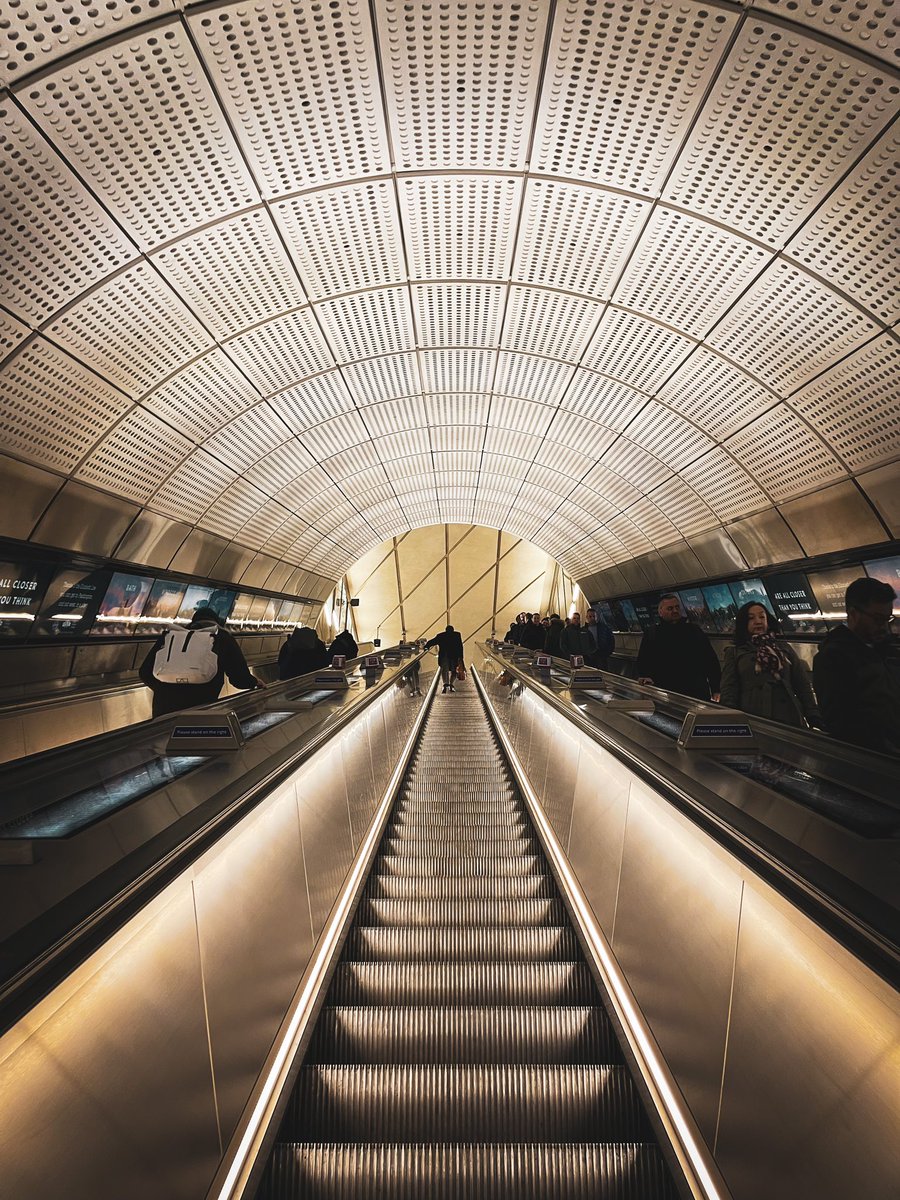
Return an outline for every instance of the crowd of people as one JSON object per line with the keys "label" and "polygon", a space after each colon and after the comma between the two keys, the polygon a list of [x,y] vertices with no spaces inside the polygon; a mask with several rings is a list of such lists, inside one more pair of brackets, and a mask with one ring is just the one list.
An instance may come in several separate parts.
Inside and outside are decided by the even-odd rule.
{"label": "crowd of people", "polygon": [[606,670],[615,648],[615,640],[613,632],[594,610],[587,610],[583,624],[580,613],[576,612],[564,620],[557,614],[543,617],[538,613],[520,612],[505,636],[505,641],[539,653],[546,653],[556,657],[582,656],[587,665]]}

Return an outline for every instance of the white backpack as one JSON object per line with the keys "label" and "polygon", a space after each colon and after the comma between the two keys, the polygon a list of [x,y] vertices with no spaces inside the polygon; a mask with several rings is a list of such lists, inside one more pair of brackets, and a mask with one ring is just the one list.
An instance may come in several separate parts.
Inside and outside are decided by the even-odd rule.
{"label": "white backpack", "polygon": [[170,629],[154,659],[153,676],[158,682],[176,684],[200,684],[209,682],[214,679],[219,669],[219,661],[214,649],[217,630],[203,629]]}

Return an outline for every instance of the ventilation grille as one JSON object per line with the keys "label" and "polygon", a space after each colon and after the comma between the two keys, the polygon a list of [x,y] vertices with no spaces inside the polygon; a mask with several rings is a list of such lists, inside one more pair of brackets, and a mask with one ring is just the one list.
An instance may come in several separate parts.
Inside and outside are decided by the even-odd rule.
{"label": "ventilation grille", "polygon": [[195,441],[200,441],[240,412],[258,401],[259,395],[226,355],[217,348],[182,370],[144,398],[143,405]]}
{"label": "ventilation grille", "polygon": [[[739,464],[746,468],[775,501],[779,501],[840,477],[844,473],[835,457],[806,425],[785,404],[780,404],[728,440],[727,447]],[[773,455],[773,447],[777,447],[778,453]]]}
{"label": "ventilation grille", "polygon": [[17,347],[29,336],[30,332],[28,327],[11,315],[0,310],[0,362],[4,359],[9,353]]}
{"label": "ventilation grille", "polygon": [[311,310],[307,309],[274,319],[228,342],[226,350],[259,390],[266,394],[280,391],[312,374],[322,371],[334,365],[333,357]]}
{"label": "ventilation grille", "polygon": [[520,179],[471,177],[455,178],[438,177],[399,180],[399,194],[409,260],[409,271],[411,279],[508,279],[515,229],[521,203],[522,183]]}
{"label": "ventilation grille", "polygon": [[191,442],[144,409],[136,406],[103,440],[77,472],[77,477],[128,499],[147,501],[171,472],[194,448]]}

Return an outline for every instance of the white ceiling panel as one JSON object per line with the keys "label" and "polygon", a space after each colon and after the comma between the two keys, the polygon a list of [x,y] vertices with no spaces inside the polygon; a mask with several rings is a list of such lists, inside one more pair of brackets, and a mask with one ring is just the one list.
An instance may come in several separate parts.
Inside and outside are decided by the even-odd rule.
{"label": "white ceiling panel", "polygon": [[666,545],[678,539],[678,527],[654,501],[651,497],[644,497],[625,511],[625,515],[648,540],[650,545]]}
{"label": "white ceiling panel", "polygon": [[573,486],[573,480],[570,475],[553,469],[541,463],[535,463],[529,470],[523,488],[536,487],[559,498],[568,496]]}
{"label": "white ceiling panel", "polygon": [[452,5],[413,4],[393,0],[375,0],[379,36],[388,49],[393,69],[385,75],[390,130],[399,169],[521,169],[525,163],[540,72],[547,6],[537,0],[523,0],[515,4],[462,4]]}
{"label": "white ceiling panel", "polygon": [[413,429],[374,439],[380,458],[387,465],[390,461],[406,459],[411,456],[426,458],[430,467],[430,441],[427,429]]}
{"label": "white ceiling panel", "polygon": [[273,396],[268,401],[269,407],[278,414],[283,422],[297,434],[309,428],[338,415],[355,410],[353,400],[347,388],[341,372],[335,370],[317,375],[295,386]]}
{"label": "white ceiling panel", "polygon": [[534,457],[541,445],[542,439],[537,436],[531,435],[503,426],[496,426],[492,425],[487,428],[484,447],[486,454],[494,454],[510,456],[531,461]]}
{"label": "white ceiling panel", "polygon": [[[302,514],[308,502],[333,485],[332,480],[320,466],[316,465],[296,475],[276,493],[276,498],[287,507]],[[282,447],[272,455],[283,455],[288,451],[289,447]],[[304,456],[308,456],[308,452],[303,450]]]}
{"label": "white ceiling panel", "polygon": [[180,239],[152,255],[152,260],[176,291],[217,338],[226,338],[303,304],[306,298],[293,267],[266,211],[255,210]]}
{"label": "white ceiling panel", "polygon": [[150,390],[212,345],[213,340],[179,298],[147,262],[139,262],[86,294],[46,328],[47,335],[106,378],[136,398]]}
{"label": "white ceiling panel", "polygon": [[463,279],[506,280],[509,276],[512,250],[523,190],[521,178],[418,176],[397,181],[411,280]]}
{"label": "white ceiling panel", "polygon": [[358,363],[346,365],[342,369],[343,376],[358,406],[371,404],[379,401],[418,394],[422,389],[416,353],[406,353],[381,357]]}
{"label": "white ceiling panel", "polygon": [[267,403],[263,402],[248,410],[223,427],[204,443],[204,449],[239,473],[243,473],[275,448],[290,439],[291,431]]}
{"label": "white ceiling panel", "polygon": [[24,458],[64,471],[71,471],[131,406],[129,400],[120,392],[53,345],[38,337],[25,345],[0,368],[0,435],[3,447]]}
{"label": "white ceiling panel", "polygon": [[620,436],[603,455],[603,465],[625,478],[644,494],[672,475],[672,471],[667,465],[638,445],[632,442],[626,436]]}
{"label": "white ceiling panel", "polygon": [[407,273],[393,184],[380,180],[303,195],[274,205],[272,211],[310,296],[317,300],[343,293],[388,285],[406,280]]}
{"label": "white ceiling panel", "polygon": [[809,26],[819,32],[857,47],[896,66],[897,61],[896,18],[892,12],[892,6],[879,0],[832,0],[826,7],[813,0],[758,0],[754,7]]}
{"label": "white ceiling panel", "polygon": [[259,401],[259,394],[234,364],[219,348],[215,348],[168,379],[159,387],[144,397],[142,405],[195,441],[201,441],[235,416]]}
{"label": "white ceiling panel", "polygon": [[652,391],[674,372],[693,347],[694,343],[677,333],[638,315],[611,306],[605,313],[583,358],[583,365],[601,372],[615,379],[646,391]]}
{"label": "white ceiling panel", "polygon": [[136,257],[137,249],[11,101],[0,102],[0,160],[5,164],[0,180],[0,252],[4,266],[4,301],[24,319],[39,325],[90,286]]}
{"label": "white ceiling panel", "polygon": [[[570,487],[574,481],[579,479],[592,468],[596,460],[593,454],[574,449],[557,441],[553,441],[548,437],[544,441],[535,458],[536,465],[545,466],[568,477]],[[617,436],[611,431],[601,430],[599,426],[593,426],[605,441],[603,449]]]}
{"label": "white ceiling panel", "polygon": [[225,349],[256,387],[265,394],[278,392],[334,365],[334,358],[311,309],[304,309],[269,321],[226,342]]}
{"label": "white ceiling panel", "polygon": [[238,531],[266,504],[266,496],[246,480],[236,479],[214,502],[198,521],[200,527],[227,538],[234,538]]}
{"label": "white ceiling panel", "polygon": [[423,284],[412,287],[413,308],[419,343],[423,347],[464,346],[490,347],[496,345],[503,316],[506,288],[497,285],[481,284]]}
{"label": "white ceiling panel", "polygon": [[289,510],[276,501],[268,500],[261,504],[247,523],[238,530],[235,540],[254,546],[268,544],[270,538],[277,536],[278,531],[283,527],[291,515]]}
{"label": "white ceiling panel", "polygon": [[76,477],[123,497],[146,502],[168,476],[193,449],[193,443],[142,407],[136,406],[106,435],[76,472]]}
{"label": "white ceiling panel", "polygon": [[295,544],[297,539],[307,527],[306,522],[295,516],[289,516],[262,544],[262,548],[268,553],[284,558]]}
{"label": "white ceiling panel", "polygon": [[837,366],[791,397],[790,403],[829,444],[852,471],[860,471],[900,455],[900,343],[889,335],[884,335],[850,356]]}
{"label": "white ceiling panel", "polygon": [[259,196],[184,28],[174,20],[149,32],[138,32],[62,65],[19,93],[20,102],[119,222],[146,249],[258,201]]}
{"label": "white ceiling panel", "polygon": [[424,418],[430,426],[450,425],[457,426],[480,426],[483,438],[483,428],[487,421],[491,400],[490,393],[475,395],[456,393],[446,394],[430,393],[425,395],[423,404]]}
{"label": "white ceiling panel", "polygon": [[407,288],[385,288],[321,303],[316,307],[317,315],[338,362],[342,363],[409,350],[416,344]]}
{"label": "white ceiling panel", "polygon": [[624,514],[619,514],[608,521],[608,527],[618,541],[628,554],[634,557],[645,553],[652,548],[652,544],[646,534],[640,529]]}
{"label": "white ceiling panel", "polygon": [[423,398],[418,396],[392,400],[388,400],[375,404],[371,404],[359,410],[363,420],[372,437],[377,438],[408,429],[417,429],[427,423]]}
{"label": "white ceiling panel", "polygon": [[0,363],[30,335],[31,331],[28,326],[12,315],[0,309]]}
{"label": "white ceiling panel", "polygon": [[709,224],[676,211],[658,208],[654,213],[615,292],[616,302],[697,337],[702,337],[771,259],[770,253],[748,241]]}
{"label": "white ceiling panel", "polygon": [[[673,523],[675,533],[674,541],[678,536],[687,537],[716,526],[717,519],[714,513],[682,477],[675,476],[654,489],[649,497],[661,512]],[[654,544],[659,545],[670,544],[670,539],[653,538]],[[628,514],[633,516],[634,508],[629,508]]]}
{"label": "white ceiling panel", "polygon": [[786,396],[878,332],[878,327],[857,308],[805,272],[781,260],[772,265],[708,338],[710,344],[724,354],[748,368],[768,387]]}
{"label": "white ceiling panel", "polygon": [[343,480],[362,471],[377,467],[383,470],[376,450],[371,441],[366,440],[354,445],[342,449],[336,454],[320,460],[322,466],[332,478],[338,481]]}
{"label": "white ceiling panel", "polygon": [[552,421],[555,410],[548,405],[508,396],[496,396],[490,410],[489,425],[537,436],[542,438],[546,433]]}
{"label": "white ceiling panel", "polygon": [[224,490],[237,479],[236,473],[198,448],[187,458],[168,479],[151,501],[151,508],[181,520],[196,521]]}
{"label": "white ceiling panel", "polygon": [[[297,480],[314,466],[313,456],[302,445],[297,439],[293,438],[277,447],[249,467],[245,473],[247,478],[268,495],[274,495]],[[321,475],[317,468],[316,477],[320,479]]]}
{"label": "white ceiling panel", "polygon": [[493,351],[454,349],[450,350],[424,350],[420,356],[423,386],[427,392],[483,392],[490,389],[496,365],[496,355]]}
{"label": "white ceiling panel", "polygon": [[579,0],[565,0],[557,6],[545,75],[544,101],[539,114],[531,166],[539,172],[568,176],[652,194],[672,162],[709,85],[737,21],[737,14],[711,8],[682,5],[675,0],[660,0],[638,18],[628,0],[609,0],[604,4],[586,4]]}
{"label": "white ceiling panel", "polygon": [[717,447],[688,466],[681,472],[681,476],[716,515],[723,522],[735,517],[761,509],[769,505],[770,500],[744,469],[722,448]]}
{"label": "white ceiling panel", "polygon": [[476,460],[476,469],[479,464],[484,441],[485,431],[483,427],[475,426],[442,426],[433,427],[430,431],[430,436],[436,464],[438,452],[457,451],[467,456],[474,455]]}
{"label": "white ceiling panel", "polygon": [[561,408],[555,415],[547,433],[548,444],[541,454],[557,452],[548,448],[551,444],[568,450],[581,457],[586,457],[591,460],[591,465],[600,458],[605,449],[615,440],[616,434],[612,428]]}
{"label": "white ceiling panel", "polygon": [[482,457],[482,480],[489,481],[498,476],[502,480],[504,488],[509,495],[509,479],[523,479],[531,465],[531,459],[510,456],[501,453],[485,452]]}
{"label": "white ceiling panel", "polygon": [[497,393],[540,401],[546,404],[555,404],[561,399],[574,375],[574,369],[571,364],[561,363],[539,356],[509,352],[504,350],[497,355],[497,366],[494,387]]}
{"label": "white ceiling panel", "polygon": [[721,440],[777,403],[777,396],[731,362],[705,348],[698,347],[660,390],[659,397],[665,404],[688,419],[716,440]]}
{"label": "white ceiling panel", "polygon": [[530,181],[527,189],[512,278],[522,283],[580,293],[595,299],[608,299],[650,211],[649,202],[592,188],[540,179]]}
{"label": "white ceiling panel", "polygon": [[647,395],[598,373],[586,370],[578,370],[561,403],[561,408],[567,412],[572,412],[611,429],[621,431],[648,402]]}
{"label": "white ceiling panel", "polygon": [[224,5],[190,16],[190,24],[264,195],[268,198],[346,177],[376,174],[389,169],[389,157],[368,6],[361,0],[343,0],[338,4],[282,5],[270,0],[250,5]]}
{"label": "white ceiling panel", "polygon": [[[844,472],[839,462],[816,434],[785,404],[779,404],[731,437],[725,444],[738,463],[746,469],[775,501],[811,490],[818,485],[840,478]],[[777,447],[777,454],[773,454],[773,447]]]}
{"label": "white ceiling panel", "polygon": [[598,492],[582,484],[578,484],[573,489],[566,501],[567,506],[578,506],[585,514],[592,527],[599,522],[604,521],[614,514],[619,509],[617,505],[601,496]]}
{"label": "white ceiling panel", "polygon": [[506,349],[541,355],[573,363],[579,360],[602,313],[602,305],[594,301],[532,287],[512,286],[510,291],[501,344]]}
{"label": "white ceiling panel", "polygon": [[301,440],[306,447],[320,461],[368,439],[368,434],[358,412],[352,411],[338,416],[309,428],[303,434]]}
{"label": "white ceiling panel", "polygon": [[712,448],[713,442],[706,434],[656,401],[650,401],[627,426],[626,436],[647,450],[673,470],[677,472]]}
{"label": "white ceiling panel", "polygon": [[600,496],[605,503],[613,505],[618,509],[623,509],[638,499],[642,492],[637,486],[601,462],[596,465],[581,482]]}

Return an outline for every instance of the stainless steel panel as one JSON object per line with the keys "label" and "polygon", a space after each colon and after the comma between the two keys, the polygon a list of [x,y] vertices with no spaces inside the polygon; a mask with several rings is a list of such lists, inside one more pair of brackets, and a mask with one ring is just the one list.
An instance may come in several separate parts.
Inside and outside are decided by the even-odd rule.
{"label": "stainless steel panel", "polygon": [[174,556],[191,531],[190,525],[144,509],[138,515],[121,540],[114,553],[116,558],[146,566],[165,568],[169,566]]}
{"label": "stainless steel panel", "polygon": [[32,754],[92,737],[104,731],[103,714],[100,702],[96,700],[63,704],[54,710],[49,721],[47,711],[35,709],[22,713],[22,727],[26,754]]}
{"label": "stainless steel panel", "polygon": [[253,557],[240,579],[241,583],[250,587],[263,587],[268,577],[274,568],[278,564],[278,560],[270,556],[258,553]]}
{"label": "stainless steel panel", "polygon": [[5,1094],[0,1136],[4,1194],[16,1198],[63,1197],[80,1200],[127,1196],[140,1200],[193,1200],[204,1194],[219,1155],[193,900],[189,880],[172,885],[161,898],[82,966],[0,1042]]}
{"label": "stainless steel panel", "polygon": [[51,503],[32,534],[32,541],[52,546],[104,556],[111,556],[139,511],[138,506],[80,483],[68,481]]}
{"label": "stainless steel panel", "polygon": [[649,579],[637,560],[633,559],[618,564],[619,571],[625,579],[627,591],[641,592],[649,589],[651,585]]}
{"label": "stainless steel panel", "polygon": [[582,742],[576,778],[570,832],[564,843],[571,863],[597,919],[609,940],[613,938],[625,826],[628,807],[630,776],[621,763],[585,738]]}
{"label": "stainless steel panel", "polygon": [[578,736],[563,719],[557,718],[552,734],[552,751],[548,759],[546,775],[540,795],[546,813],[564,848],[568,846],[569,837],[581,751]]}
{"label": "stainless steel panel", "polygon": [[27,752],[24,727],[20,714],[16,713],[8,713],[0,716],[0,762],[5,763],[24,756]]}
{"label": "stainless steel panel", "polygon": [[613,949],[707,1142],[712,1145],[715,1138],[742,887],[741,878],[733,860],[643,784],[634,779],[631,784],[613,941]]}
{"label": "stainless steel panel", "polygon": [[228,544],[224,539],[202,530],[194,529],[189,535],[174,556],[170,565],[173,570],[203,576],[209,576],[215,563],[221,556]]}
{"label": "stainless steel panel", "polygon": [[360,721],[353,728],[342,735],[339,750],[343,769],[348,800],[351,829],[354,842],[358,844],[370,821],[376,805],[376,793],[367,725]]}
{"label": "stainless steel panel", "polygon": [[6,503],[0,507],[0,536],[27,540],[47,507],[64,483],[63,478],[34,466],[0,455],[0,492],[7,497],[15,497],[15,503]]}
{"label": "stainless steel panel", "polygon": [[613,596],[623,594],[629,590],[628,582],[625,576],[617,566],[613,566],[608,568],[602,573],[604,577],[604,586],[606,589],[601,596]]}
{"label": "stainless steel panel", "polygon": [[220,1127],[223,1143],[229,1139],[313,949],[294,783],[281,787],[197,864],[193,874],[198,927]]}
{"label": "stainless steel panel", "polygon": [[733,571],[743,572],[748,565],[734,541],[724,529],[718,528],[690,538],[688,543],[692,552],[701,565],[701,570],[694,578],[727,574]]}
{"label": "stainless steel panel", "polygon": [[8,646],[0,649],[0,671],[2,671],[4,693],[8,688],[45,681],[65,679],[70,673],[73,656],[73,646],[66,646],[44,645],[45,646]]}
{"label": "stainless steel panel", "polygon": [[748,881],[744,893],[717,1156],[736,1200],[848,1199],[896,1200],[900,1183],[900,1000],[897,992],[857,963],[852,956],[760,882]]}
{"label": "stainless steel panel", "polygon": [[133,660],[133,647],[129,642],[111,643],[97,642],[76,647],[73,663],[73,675],[79,678],[103,674],[120,672],[130,670]]}
{"label": "stainless steel panel", "polygon": [[309,574],[301,568],[297,567],[290,572],[281,590],[288,594],[298,596],[303,596],[307,595],[304,584]]}
{"label": "stainless steel panel", "polygon": [[297,780],[297,798],[305,869],[309,885],[309,898],[314,938],[319,936],[352,860],[354,850],[344,778],[330,747],[313,760]]}
{"label": "stainless steel panel", "polygon": [[641,556],[635,560],[638,567],[647,578],[652,587],[666,587],[672,584],[675,579],[665,552],[653,550]]}
{"label": "stainless steel panel", "polygon": [[279,592],[286,591],[285,586],[286,582],[292,573],[292,569],[290,564],[283,562],[278,562],[271,571],[263,586],[272,591]]}
{"label": "stainless steel panel", "polygon": [[100,705],[104,730],[113,730],[151,718],[152,694],[149,688],[141,687],[127,688],[119,692],[101,698]]}
{"label": "stainless steel panel", "polygon": [[900,462],[899,460],[857,477],[857,482],[875,506],[890,530],[894,538],[900,537]]}
{"label": "stainless steel panel", "polygon": [[671,573],[673,581],[683,583],[701,578],[706,573],[688,542],[680,542],[663,548],[659,552],[661,558]]}
{"label": "stainless steel panel", "polygon": [[809,556],[866,545],[886,540],[886,532],[873,511],[852,481],[847,481],[780,505],[780,512]]}
{"label": "stainless steel panel", "polygon": [[240,581],[241,577],[254,557],[253,551],[244,547],[232,543],[222,553],[210,570],[210,577],[224,581],[236,583]]}
{"label": "stainless steel panel", "polygon": [[772,508],[727,526],[727,533],[732,538],[749,567],[754,568],[803,557],[803,549],[776,509]]}
{"label": "stainless steel panel", "polygon": [[545,707],[532,699],[531,702],[535,710],[532,725],[532,732],[525,765],[526,773],[537,793],[542,796],[551,744],[552,721]]}

